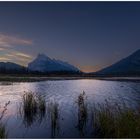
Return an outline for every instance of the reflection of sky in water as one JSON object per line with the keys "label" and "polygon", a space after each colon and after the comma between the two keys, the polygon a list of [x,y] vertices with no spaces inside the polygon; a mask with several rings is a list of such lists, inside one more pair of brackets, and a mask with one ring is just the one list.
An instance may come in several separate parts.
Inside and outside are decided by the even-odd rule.
{"label": "reflection of sky in water", "polygon": [[[51,81],[27,83],[17,83],[6,85],[0,85],[0,105],[2,106],[7,102],[10,100],[11,102],[8,108],[6,115],[8,119],[7,121],[8,135],[10,137],[16,138],[17,137],[21,137],[34,138],[51,137],[50,133],[51,133],[49,121],[43,120],[44,121],[40,124],[37,122],[33,124],[31,128],[27,128],[23,125],[22,120],[18,114],[17,114],[19,103],[20,105],[21,98],[24,93],[24,91],[29,91],[36,92],[36,94],[40,94],[45,95],[45,97],[46,101],[53,100],[57,101],[59,104],[59,108],[61,113],[60,118],[60,122],[61,126],[60,133],[58,137],[78,137],[78,133],[76,130],[76,119],[75,119],[77,116],[75,110],[77,109],[76,106],[76,100],[79,94],[85,91],[87,97],[87,101],[89,105],[91,105],[96,102],[102,102],[106,99],[110,99],[111,102],[116,101],[121,104],[121,99],[123,98],[127,104],[132,106],[130,107],[136,107],[139,105],[140,93],[139,95],[140,91],[139,83],[131,82],[108,81],[98,80],[61,80],[59,81]],[[88,132],[87,135],[89,134]]]}

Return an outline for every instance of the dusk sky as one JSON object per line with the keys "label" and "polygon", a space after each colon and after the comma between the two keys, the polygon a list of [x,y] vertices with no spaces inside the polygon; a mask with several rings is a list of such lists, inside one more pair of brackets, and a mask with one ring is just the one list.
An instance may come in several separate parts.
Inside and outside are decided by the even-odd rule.
{"label": "dusk sky", "polygon": [[86,72],[96,71],[109,65],[129,55],[140,48],[140,2],[95,2],[0,2],[0,61],[8,61],[17,63],[25,66],[36,57],[38,53],[44,53],[49,57],[66,61],[76,66],[82,70]]}

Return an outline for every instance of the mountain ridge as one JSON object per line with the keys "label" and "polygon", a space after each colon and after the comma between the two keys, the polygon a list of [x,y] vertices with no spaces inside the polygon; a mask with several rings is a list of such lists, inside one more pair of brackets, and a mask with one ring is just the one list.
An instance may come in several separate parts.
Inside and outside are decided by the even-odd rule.
{"label": "mountain ridge", "polygon": [[[23,73],[21,72],[26,73],[51,73],[55,72],[59,74],[59,72],[77,73],[84,73],[74,66],[64,61],[55,59],[51,59],[51,58],[44,54],[38,54],[38,55],[34,60],[29,63],[27,67],[22,66],[18,64],[11,62],[0,62],[0,73]],[[130,55],[120,60],[115,63],[100,70],[96,72],[88,73],[87,72],[87,76],[89,74],[96,76],[114,76],[112,75],[119,76],[127,76],[140,75],[140,49]],[[84,74],[86,75],[86,73]]]}
{"label": "mountain ridge", "polygon": [[28,69],[32,71],[45,72],[51,72],[68,71],[79,72],[80,70],[74,66],[66,62],[60,60],[52,59],[44,54],[39,54],[33,61],[28,64]]}
{"label": "mountain ridge", "polygon": [[27,69],[27,68],[18,64],[11,62],[0,62],[0,72],[3,73],[12,73],[17,72],[17,73],[26,71]]}
{"label": "mountain ridge", "polygon": [[97,73],[95,74],[106,75],[135,75],[140,74],[140,49],[136,51],[130,55],[122,59],[111,65],[100,70],[94,73]]}

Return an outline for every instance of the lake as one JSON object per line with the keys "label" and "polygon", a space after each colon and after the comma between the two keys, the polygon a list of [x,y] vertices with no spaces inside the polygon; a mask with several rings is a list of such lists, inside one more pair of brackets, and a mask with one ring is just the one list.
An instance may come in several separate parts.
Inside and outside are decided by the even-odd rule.
{"label": "lake", "polygon": [[[91,109],[94,104],[102,103],[105,102],[105,99],[112,103],[116,102],[119,104],[125,103],[128,108],[138,109],[140,104],[140,82],[114,81],[99,80],[89,79],[91,80],[85,79],[81,79],[79,80],[55,80],[36,82],[32,82],[16,83],[18,82],[13,83],[1,82],[0,87],[0,102],[1,112],[4,105],[9,101],[11,102],[7,107],[3,120],[6,126],[7,134],[8,138],[63,138],[80,138],[84,137],[89,138],[94,137],[92,134],[90,115],[90,112],[86,120],[86,124],[81,127],[83,128],[78,128],[79,122],[78,117],[77,112],[78,114],[78,109],[77,100],[80,93],[85,92],[87,106]],[[27,120],[21,115],[19,110],[21,105],[22,97],[25,92],[33,92],[34,94],[41,95],[45,98],[46,104],[50,102],[55,102],[57,106],[59,115],[54,125],[53,125],[48,113],[42,116],[31,118]]]}

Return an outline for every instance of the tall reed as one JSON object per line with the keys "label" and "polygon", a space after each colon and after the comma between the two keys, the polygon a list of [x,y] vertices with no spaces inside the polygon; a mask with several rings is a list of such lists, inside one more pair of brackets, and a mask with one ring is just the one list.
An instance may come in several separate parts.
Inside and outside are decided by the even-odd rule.
{"label": "tall reed", "polygon": [[123,104],[123,107],[122,107],[116,103],[113,105],[107,101],[107,102],[103,104],[99,104],[93,109],[92,116],[93,123],[94,137],[99,138],[140,138],[140,112],[138,111],[127,108],[125,104]]}
{"label": "tall reed", "polygon": [[81,136],[84,136],[84,130],[86,126],[88,114],[88,112],[86,100],[85,92],[83,90],[83,93],[79,95],[77,100],[78,108],[78,122],[77,127],[79,131]]}
{"label": "tall reed", "polygon": [[22,103],[20,109],[20,114],[23,116],[24,122],[27,126],[31,126],[32,125],[34,121],[38,120],[42,120],[42,116],[43,118],[46,112],[46,104],[45,100],[43,96],[37,96],[35,93],[31,92],[25,92],[25,93],[22,97]]}
{"label": "tall reed", "polygon": [[3,139],[7,138],[7,131],[5,125],[2,123],[0,123],[0,139]]}
{"label": "tall reed", "polygon": [[10,101],[9,101],[6,103],[5,104],[1,112],[0,119],[0,139],[8,138],[7,137],[7,133],[6,126],[3,122],[3,118],[7,110],[7,108],[10,103]]}
{"label": "tall reed", "polygon": [[48,112],[50,117],[51,123],[51,136],[53,139],[56,135],[57,134],[59,133],[59,116],[60,118],[59,107],[58,109],[59,106],[57,102],[55,101],[50,101],[48,105]]}

